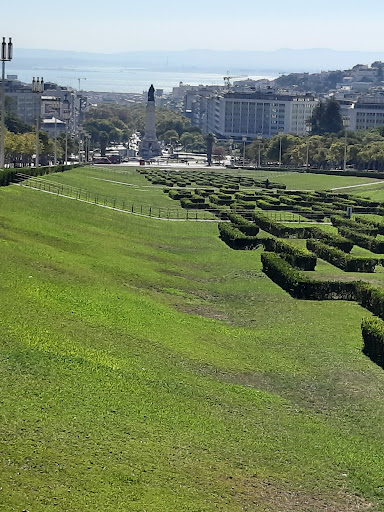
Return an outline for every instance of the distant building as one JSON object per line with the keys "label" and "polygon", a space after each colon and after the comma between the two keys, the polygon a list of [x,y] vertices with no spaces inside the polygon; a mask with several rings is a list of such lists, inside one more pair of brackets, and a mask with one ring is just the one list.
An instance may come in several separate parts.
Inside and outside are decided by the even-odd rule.
{"label": "distant building", "polygon": [[223,95],[212,95],[207,97],[201,96],[198,101],[199,109],[196,104],[191,103],[191,119],[193,123],[199,125],[205,133],[213,132],[218,136],[225,137],[239,138],[243,136],[250,138],[255,138],[259,136],[266,138],[272,137],[280,132],[302,135],[306,134],[307,128],[306,124],[312,115],[313,110],[320,101],[312,95],[291,95],[277,94],[272,90],[265,92],[254,92],[244,93],[230,92]]}

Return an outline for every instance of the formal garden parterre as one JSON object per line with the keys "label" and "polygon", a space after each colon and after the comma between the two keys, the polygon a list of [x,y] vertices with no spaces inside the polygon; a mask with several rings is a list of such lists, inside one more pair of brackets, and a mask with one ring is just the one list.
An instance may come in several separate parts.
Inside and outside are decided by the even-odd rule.
{"label": "formal garden parterre", "polygon": [[[3,477],[1,501],[9,510],[126,510],[157,512],[226,511],[349,510],[384,510],[381,471],[383,464],[381,445],[384,379],[382,370],[361,354],[361,318],[374,314],[363,322],[364,352],[380,364],[383,305],[381,254],[376,254],[337,232],[339,228],[331,224],[331,215],[353,231],[345,216],[347,199],[337,194],[270,189],[264,175],[260,185],[236,186],[241,176],[231,174],[235,182],[178,186],[156,184],[151,192],[110,182],[91,181],[98,171],[82,169],[51,176],[59,183],[72,183],[110,194],[115,188],[136,202],[145,195],[175,201],[163,189],[192,190],[208,204],[210,195],[224,194],[254,205],[251,209],[216,204],[220,234],[235,250],[220,241],[215,223],[181,223],[141,218],[21,187],[2,188],[1,241],[4,266],[0,292],[4,305],[2,324],[3,437],[1,446]],[[380,201],[373,211],[354,214],[349,222],[368,223],[367,236],[380,241]],[[355,259],[372,259],[375,272],[346,271],[324,260],[325,251],[341,265]],[[311,199],[325,208],[323,219],[311,224],[309,217],[288,209],[279,210],[277,201],[311,210]],[[142,179],[122,170],[115,182]],[[256,197],[278,208],[264,210],[256,204]],[[117,171],[100,171],[99,177],[112,180]],[[354,206],[373,208],[369,200],[364,205],[353,195]]]}

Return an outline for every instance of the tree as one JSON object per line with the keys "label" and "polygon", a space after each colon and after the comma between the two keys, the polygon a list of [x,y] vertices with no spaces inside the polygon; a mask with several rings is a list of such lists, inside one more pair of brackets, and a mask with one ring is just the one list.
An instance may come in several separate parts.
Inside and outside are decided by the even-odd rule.
{"label": "tree", "polygon": [[217,147],[213,148],[212,154],[215,161],[220,162],[225,158],[226,152],[224,148],[220,146],[215,146]]}
{"label": "tree", "polygon": [[177,131],[172,129],[170,129],[163,133],[162,139],[167,143],[173,144],[179,140],[179,135]]}
{"label": "tree", "polygon": [[109,141],[109,136],[107,132],[106,131],[102,131],[101,133],[100,131],[99,137],[100,149],[101,155],[103,158],[106,154],[106,149],[108,145]]}
{"label": "tree", "polygon": [[319,103],[319,105],[315,107],[310,121],[313,135],[321,135],[327,133],[335,133],[340,132],[343,128],[343,123],[340,108],[340,104],[333,98],[323,103]]}
{"label": "tree", "polygon": [[214,134],[210,133],[206,136],[206,146],[208,166],[211,166],[212,161],[212,157],[213,145],[215,138]]}

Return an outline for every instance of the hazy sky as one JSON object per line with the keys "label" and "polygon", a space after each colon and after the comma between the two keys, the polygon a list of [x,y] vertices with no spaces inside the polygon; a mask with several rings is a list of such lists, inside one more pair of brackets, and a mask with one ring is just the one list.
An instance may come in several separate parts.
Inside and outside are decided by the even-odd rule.
{"label": "hazy sky", "polygon": [[323,0],[317,3],[306,0],[275,0],[271,1],[243,0],[236,2],[229,0],[195,0],[191,2],[150,0],[135,2],[119,0],[110,1],[100,0],[68,0],[64,2],[36,3],[29,0],[8,3],[2,11],[0,36],[12,37],[15,47],[106,52],[134,51],[156,49],[163,50],[182,49],[272,50],[282,48],[330,48],[338,50],[363,50],[384,51],[384,39],[382,29],[384,14],[384,0],[371,0],[365,4],[352,0]]}

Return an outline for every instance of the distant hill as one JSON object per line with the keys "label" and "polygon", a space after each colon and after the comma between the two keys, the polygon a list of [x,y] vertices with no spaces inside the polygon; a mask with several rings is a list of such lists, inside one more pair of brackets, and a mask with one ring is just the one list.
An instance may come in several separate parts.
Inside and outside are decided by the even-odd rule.
{"label": "distant hill", "polygon": [[384,52],[337,51],[328,49],[307,49],[303,50],[281,49],[274,51],[225,51],[203,50],[173,51],[154,51],[130,52],[107,54],[65,51],[20,49],[16,48],[14,52],[14,59],[8,68],[11,72],[13,66],[18,69],[76,69],[88,67],[113,67],[142,68],[165,71],[197,71],[217,73],[229,71],[230,74],[273,74],[296,72],[316,72],[324,70],[346,69],[357,64],[370,64],[376,60],[384,60]]}

